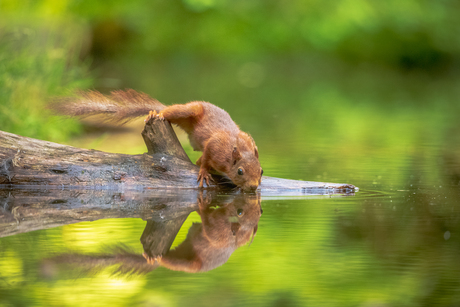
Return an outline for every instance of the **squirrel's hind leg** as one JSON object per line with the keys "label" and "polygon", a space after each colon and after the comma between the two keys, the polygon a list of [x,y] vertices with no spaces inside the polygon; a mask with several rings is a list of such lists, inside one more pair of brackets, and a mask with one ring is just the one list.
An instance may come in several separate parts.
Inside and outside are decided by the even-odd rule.
{"label": "squirrel's hind leg", "polygon": [[167,120],[182,127],[181,122],[189,120],[191,118],[195,118],[200,117],[203,113],[203,105],[199,102],[192,102],[185,104],[178,104],[166,107],[162,110],[158,112],[155,110],[149,112],[149,114],[144,121],[146,122],[152,118],[157,118],[161,120]]}
{"label": "squirrel's hind leg", "polygon": [[199,102],[191,102],[183,105],[179,104],[169,106],[163,109],[158,115],[174,123],[181,120],[185,119],[194,118],[200,117],[203,113],[203,105]]}

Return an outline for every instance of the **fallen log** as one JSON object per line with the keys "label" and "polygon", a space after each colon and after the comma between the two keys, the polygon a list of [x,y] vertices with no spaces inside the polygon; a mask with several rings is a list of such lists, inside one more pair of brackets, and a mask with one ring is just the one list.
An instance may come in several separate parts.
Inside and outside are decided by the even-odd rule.
{"label": "fallen log", "polygon": [[[145,126],[142,133],[148,152],[141,155],[132,155],[108,153],[94,150],[88,150],[20,136],[0,131],[0,189],[14,189],[18,187],[27,187],[51,189],[84,189],[120,191],[154,189],[198,189],[197,176],[200,168],[192,163],[183,149],[176,135],[169,122],[151,119]],[[350,184],[344,184],[289,180],[264,176],[258,190],[263,194],[271,194],[286,193],[292,195],[317,194],[352,194],[358,189]],[[218,174],[212,174],[214,182],[208,189],[235,188]]]}
{"label": "fallen log", "polygon": [[116,154],[77,148],[20,136],[0,131],[0,188],[23,186],[44,187],[48,189],[74,188],[120,190],[133,190],[147,188],[169,188],[173,187],[192,188],[196,187],[197,167],[193,165],[182,148],[170,124],[165,122],[151,120],[145,127],[142,133],[148,149],[148,153],[137,155]]}

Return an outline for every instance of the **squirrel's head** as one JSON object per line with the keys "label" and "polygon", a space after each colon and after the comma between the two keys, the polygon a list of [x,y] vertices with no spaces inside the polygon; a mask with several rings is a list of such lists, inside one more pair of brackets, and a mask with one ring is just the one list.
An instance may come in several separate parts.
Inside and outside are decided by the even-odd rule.
{"label": "squirrel's head", "polygon": [[233,148],[232,157],[232,166],[230,171],[228,175],[234,184],[241,188],[244,192],[252,192],[256,190],[260,184],[263,172],[258,157],[258,149],[254,145],[253,150],[247,151],[247,150],[240,152],[237,146]]}
{"label": "squirrel's head", "polygon": [[251,234],[255,236],[258,229],[258,223],[263,211],[261,207],[261,200],[260,193],[251,194],[243,193],[216,197],[214,196],[218,194],[210,194],[213,196],[209,198],[207,193],[205,200],[202,195],[198,199],[200,210],[200,215],[203,222],[205,220],[209,222],[202,223],[202,233],[214,247],[220,247],[229,246],[234,244],[238,247],[248,242],[251,238]]}

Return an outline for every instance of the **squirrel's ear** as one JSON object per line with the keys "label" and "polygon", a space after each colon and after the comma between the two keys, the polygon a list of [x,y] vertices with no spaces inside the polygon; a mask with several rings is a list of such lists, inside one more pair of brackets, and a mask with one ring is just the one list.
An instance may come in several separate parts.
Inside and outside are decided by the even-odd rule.
{"label": "squirrel's ear", "polygon": [[256,147],[255,145],[254,151],[255,157],[258,158],[259,158],[258,149],[257,145]]}
{"label": "squirrel's ear", "polygon": [[236,146],[233,148],[232,155],[233,165],[235,165],[237,161],[241,159],[241,154],[238,148]]}

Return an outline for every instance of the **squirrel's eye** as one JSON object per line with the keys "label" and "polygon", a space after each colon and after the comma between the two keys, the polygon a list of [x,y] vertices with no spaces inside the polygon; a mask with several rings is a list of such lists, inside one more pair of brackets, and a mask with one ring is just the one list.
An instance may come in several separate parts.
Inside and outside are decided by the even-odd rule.
{"label": "squirrel's eye", "polygon": [[243,175],[243,173],[244,173],[242,168],[239,168],[238,171],[238,175]]}
{"label": "squirrel's eye", "polygon": [[237,212],[238,216],[241,216],[243,213],[243,209],[238,209]]}
{"label": "squirrel's eye", "polygon": [[263,174],[263,168],[261,171],[261,177]]}

